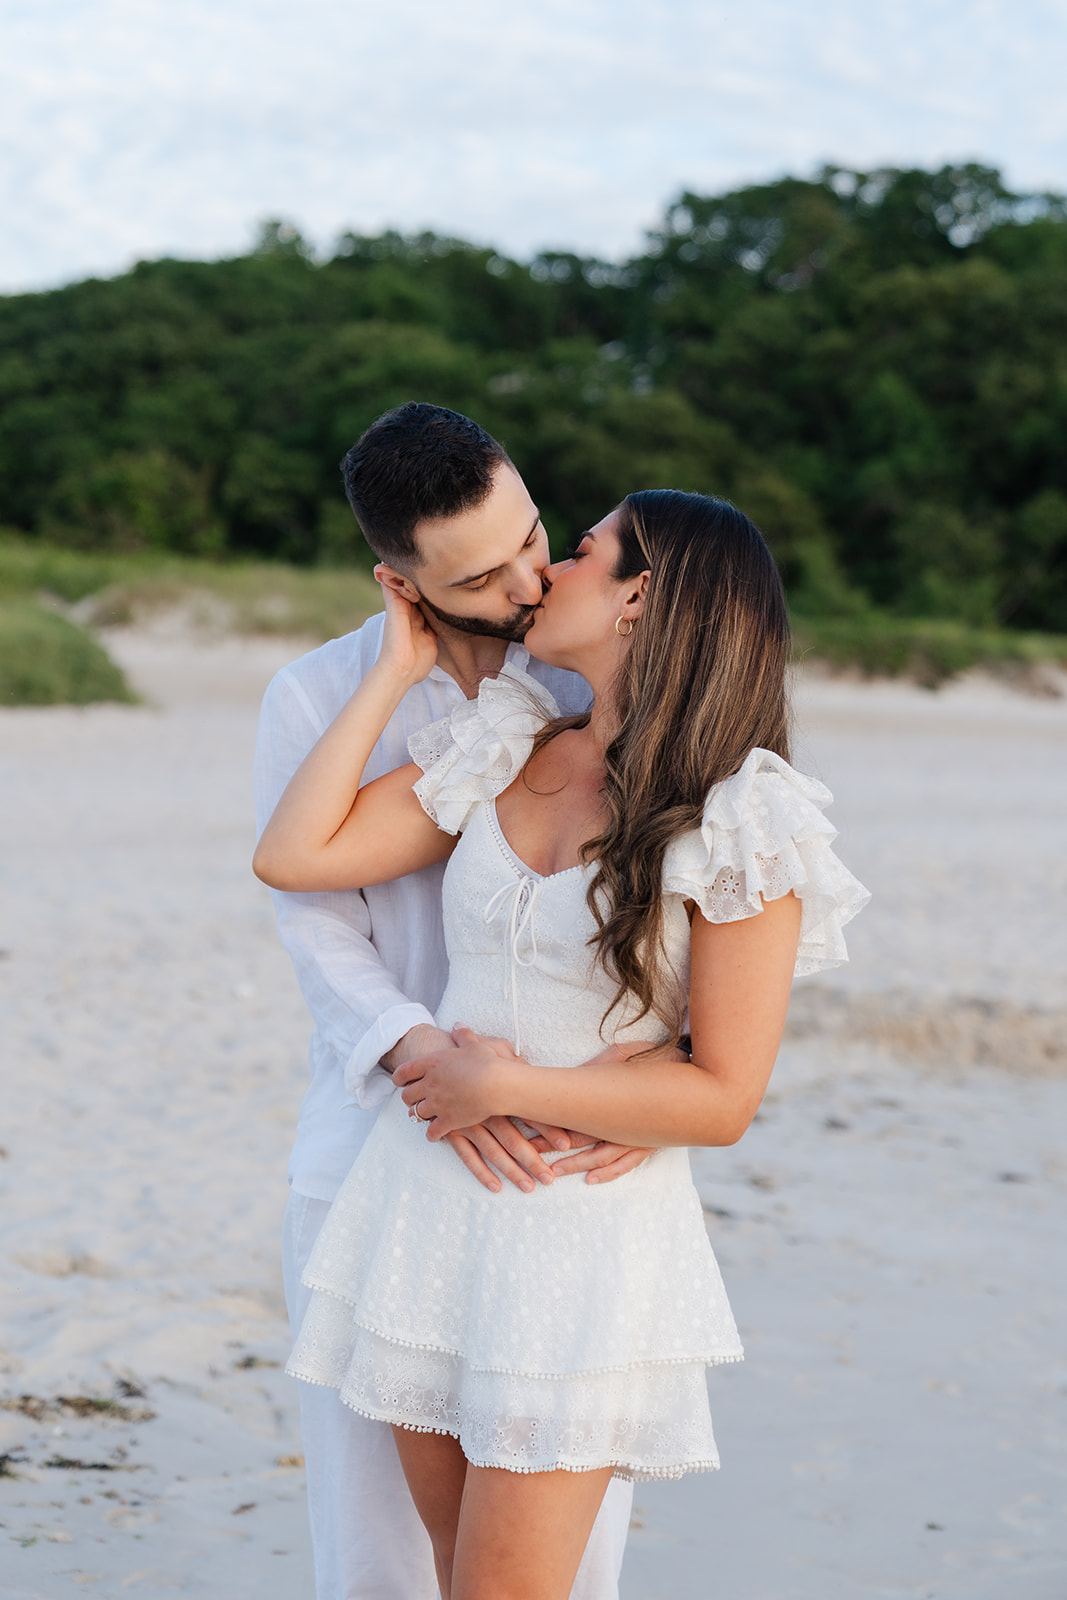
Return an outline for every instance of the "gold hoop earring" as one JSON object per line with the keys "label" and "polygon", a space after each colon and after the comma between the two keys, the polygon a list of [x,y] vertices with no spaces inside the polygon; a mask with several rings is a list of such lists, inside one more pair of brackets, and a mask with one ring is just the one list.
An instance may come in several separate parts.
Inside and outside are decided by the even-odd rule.
{"label": "gold hoop earring", "polygon": [[[620,617],[615,620],[615,631],[621,637],[628,637],[633,630],[633,620],[629,618]],[[620,625],[624,621],[628,624],[624,631]]]}

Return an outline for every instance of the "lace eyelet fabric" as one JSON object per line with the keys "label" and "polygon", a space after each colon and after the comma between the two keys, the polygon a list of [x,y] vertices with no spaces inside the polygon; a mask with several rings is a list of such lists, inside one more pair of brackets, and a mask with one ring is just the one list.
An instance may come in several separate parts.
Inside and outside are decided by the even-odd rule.
{"label": "lace eyelet fabric", "polygon": [[[521,1472],[603,1468],[634,1479],[669,1478],[718,1466],[705,1380],[707,1367],[743,1357],[684,1149],[659,1150],[623,1179],[592,1187],[575,1174],[526,1195],[506,1182],[498,1195],[482,1189],[446,1144],[431,1144],[396,1093],[390,1098],[335,1201],[304,1275],[313,1297],[287,1370],[303,1380],[336,1387],[345,1403],[370,1418],[457,1437],[471,1462]],[[539,877],[511,851],[496,819],[494,800],[521,768],[546,708],[531,710],[529,691],[501,675],[448,721],[418,734],[411,751],[425,772],[416,790],[431,816],[463,834],[445,872],[443,901],[450,976],[436,1019],[513,1039],[528,1060],[564,1071],[602,1050],[601,1022],[614,987],[592,959],[586,894],[592,866]],[[672,842],[665,865],[665,953],[682,982],[688,977],[688,900],[717,922],[760,913],[762,900],[794,890],[802,899],[807,920],[801,955],[808,971],[844,958],[840,930],[866,895],[828,849],[835,832],[820,814],[827,793],[768,752],[754,752],[741,772],[711,793],[702,827]],[[611,1015],[612,1038],[649,1040],[654,1025],[624,1006]]]}

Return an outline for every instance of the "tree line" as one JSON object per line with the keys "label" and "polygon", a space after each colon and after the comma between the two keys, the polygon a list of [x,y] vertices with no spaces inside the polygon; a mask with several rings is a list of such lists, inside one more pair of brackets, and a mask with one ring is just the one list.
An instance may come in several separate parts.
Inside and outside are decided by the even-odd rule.
{"label": "tree line", "polygon": [[798,611],[825,616],[874,606],[890,612],[1067,633],[1067,205],[1059,195],[1013,195],[994,170],[972,165],[931,171],[826,169],[813,180],[786,179],[717,196],[680,195],[639,254],[621,264],[554,251],[525,264],[452,237],[344,234],[328,259],[318,260],[291,226],[267,223],[250,254],[213,263],[158,259],[113,279],[0,299],[0,522],[37,538],[97,551],[151,549],[221,557],[257,555],[301,563],[345,564],[367,560],[341,491],[338,459],[381,409],[415,397],[469,412],[504,441],[539,502],[556,550],[633,488],[668,485],[729,496],[755,519],[773,544]]}

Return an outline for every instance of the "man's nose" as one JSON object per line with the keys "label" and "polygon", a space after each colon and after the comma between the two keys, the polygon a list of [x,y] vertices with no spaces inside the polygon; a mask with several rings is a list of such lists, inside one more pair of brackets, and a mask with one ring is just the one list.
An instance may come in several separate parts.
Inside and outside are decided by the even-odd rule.
{"label": "man's nose", "polygon": [[544,569],[543,564],[535,560],[521,564],[511,596],[518,603],[529,605],[539,604],[543,594],[542,573]]}

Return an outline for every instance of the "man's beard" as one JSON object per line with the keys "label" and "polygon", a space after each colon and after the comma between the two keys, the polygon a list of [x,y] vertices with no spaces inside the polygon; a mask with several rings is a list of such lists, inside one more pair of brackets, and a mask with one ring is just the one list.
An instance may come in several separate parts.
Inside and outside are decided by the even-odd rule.
{"label": "man's beard", "polygon": [[463,633],[500,639],[510,642],[521,642],[530,628],[536,606],[519,606],[509,619],[499,620],[455,615],[439,608],[420,593],[420,604],[437,619],[450,628]]}

